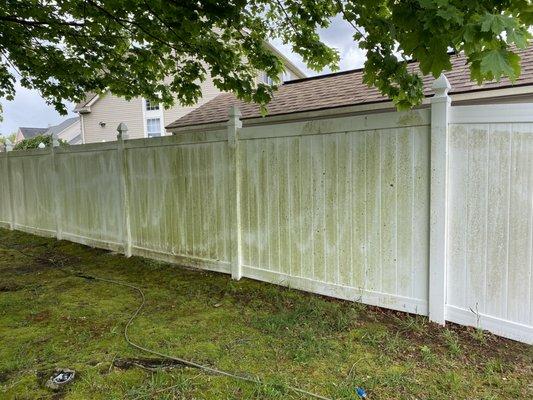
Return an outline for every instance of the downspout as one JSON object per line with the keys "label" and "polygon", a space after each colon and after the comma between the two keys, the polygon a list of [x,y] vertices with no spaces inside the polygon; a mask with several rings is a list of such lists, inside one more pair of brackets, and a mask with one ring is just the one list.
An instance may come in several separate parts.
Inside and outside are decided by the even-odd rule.
{"label": "downspout", "polygon": [[81,134],[82,138],[82,144],[86,144],[85,137],[84,121],[83,114],[81,113],[79,113],[80,119]]}

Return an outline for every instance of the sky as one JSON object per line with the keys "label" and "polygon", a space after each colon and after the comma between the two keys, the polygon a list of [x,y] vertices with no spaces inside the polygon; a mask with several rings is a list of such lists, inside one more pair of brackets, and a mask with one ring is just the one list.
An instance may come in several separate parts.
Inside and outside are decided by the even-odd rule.
{"label": "sky", "polygon": [[[3,109],[3,119],[0,123],[0,134],[7,135],[17,131],[18,127],[46,127],[57,124],[69,117],[77,115],[71,111],[67,116],[60,116],[52,106],[47,105],[40,95],[38,91],[29,90],[17,85],[17,93],[13,102],[0,99]],[[364,61],[364,54],[353,40],[353,28],[338,16],[333,20],[331,25],[328,29],[320,31],[321,38],[326,44],[337,49],[341,59],[339,65],[341,71],[361,67]],[[308,69],[302,61],[300,57],[291,52],[290,46],[283,45],[280,41],[274,41],[273,45],[277,48],[298,67],[309,76],[317,75],[317,73]],[[332,72],[324,69],[320,74]],[[72,110],[74,104],[69,104],[68,108]]]}

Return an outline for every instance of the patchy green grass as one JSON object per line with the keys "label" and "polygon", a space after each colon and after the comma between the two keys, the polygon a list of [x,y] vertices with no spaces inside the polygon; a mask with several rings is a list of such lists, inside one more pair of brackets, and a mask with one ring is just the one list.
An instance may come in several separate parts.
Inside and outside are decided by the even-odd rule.
{"label": "patchy green grass", "polygon": [[[423,318],[326,298],[249,280],[234,282],[226,275],[192,270],[139,258],[126,259],[120,255],[65,242],[0,229],[0,398],[19,399],[292,399],[306,398],[287,390],[289,384],[336,399],[356,399],[355,387],[366,388],[370,399],[533,399],[533,347],[452,325],[445,329],[434,326]],[[124,341],[123,330],[126,322],[139,303],[138,293],[128,288],[73,276],[67,270],[128,282],[142,287],[146,295],[146,307],[130,329],[131,338],[147,347],[241,374],[259,376],[266,384],[256,385],[207,374],[195,369],[166,364],[132,348]],[[62,367],[76,369],[75,382],[57,394],[43,386],[53,370]]]}

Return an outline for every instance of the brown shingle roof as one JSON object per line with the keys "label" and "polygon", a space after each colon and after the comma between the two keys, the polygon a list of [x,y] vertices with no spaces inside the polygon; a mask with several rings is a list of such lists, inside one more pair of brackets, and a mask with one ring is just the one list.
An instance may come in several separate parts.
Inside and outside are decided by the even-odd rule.
{"label": "brown shingle roof", "polygon": [[[324,109],[388,101],[386,97],[382,96],[375,87],[370,88],[362,82],[363,69],[347,71],[291,81],[280,86],[267,107],[269,116]],[[445,73],[452,87],[451,93],[460,93],[514,86],[533,85],[533,46],[518,52],[521,57],[522,73],[519,79],[513,84],[507,79],[503,79],[499,82],[492,82],[479,86],[470,80],[470,73],[466,61],[465,56],[461,54],[452,56],[452,70]],[[237,105],[242,113],[242,119],[256,118],[261,116],[259,105],[238,100],[232,93],[223,93],[169,125],[168,129],[228,121],[228,110],[231,105]],[[434,79],[431,75],[423,77],[425,97],[433,94],[431,86]],[[413,67],[417,69],[417,64],[413,63]]]}

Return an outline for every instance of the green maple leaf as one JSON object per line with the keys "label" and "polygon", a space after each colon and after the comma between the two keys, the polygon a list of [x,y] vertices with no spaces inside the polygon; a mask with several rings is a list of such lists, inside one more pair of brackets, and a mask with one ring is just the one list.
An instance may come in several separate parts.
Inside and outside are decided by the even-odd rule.
{"label": "green maple leaf", "polygon": [[531,36],[527,30],[512,29],[506,31],[508,44],[509,43],[513,43],[519,48],[523,49],[527,47],[528,45],[528,41]]}
{"label": "green maple leaf", "polygon": [[483,76],[488,79],[496,79],[498,82],[502,76],[508,76],[511,81],[515,81],[520,73],[520,59],[517,55],[506,50],[498,49],[488,50],[482,55],[480,65],[480,71]]}
{"label": "green maple leaf", "polygon": [[485,13],[481,18],[481,32],[492,32],[495,34],[499,34],[507,29],[514,29],[516,26],[514,19],[510,17],[504,15],[498,14],[493,14]]}

